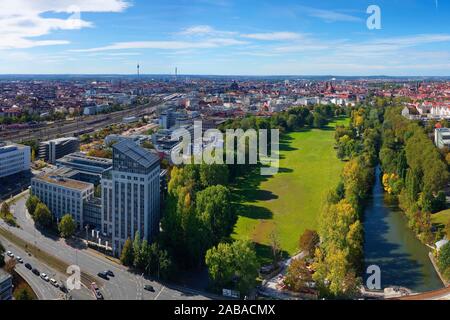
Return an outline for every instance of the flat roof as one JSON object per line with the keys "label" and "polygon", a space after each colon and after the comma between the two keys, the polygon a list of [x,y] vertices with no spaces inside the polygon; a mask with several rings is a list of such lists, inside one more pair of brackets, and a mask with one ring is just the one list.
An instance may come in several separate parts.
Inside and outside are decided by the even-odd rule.
{"label": "flat roof", "polygon": [[34,179],[43,181],[52,184],[67,188],[72,189],[83,191],[90,188],[94,188],[92,184],[72,179],[64,177],[60,175],[55,174],[55,172],[52,172],[37,176]]}

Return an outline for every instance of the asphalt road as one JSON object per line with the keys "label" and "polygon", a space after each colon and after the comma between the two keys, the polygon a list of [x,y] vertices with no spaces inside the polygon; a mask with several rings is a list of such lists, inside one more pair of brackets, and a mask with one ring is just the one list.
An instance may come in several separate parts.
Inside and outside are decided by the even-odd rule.
{"label": "asphalt road", "polygon": [[[35,229],[33,221],[27,211],[25,205],[26,197],[20,197],[15,204],[11,205],[11,210],[16,218],[20,228],[10,227],[0,220],[0,227],[6,229],[22,239],[36,246],[41,250],[46,252],[56,257],[70,265],[78,265],[82,271],[98,279],[98,284],[106,300],[172,300],[195,299],[208,299],[204,294],[187,288],[182,288],[175,286],[166,286],[158,282],[146,279],[140,275],[134,274],[128,271],[125,267],[110,260],[98,253],[84,248],[76,248],[68,244],[62,239],[54,238],[45,236]],[[109,281],[98,278],[97,273],[106,270],[114,271],[115,277],[111,277]],[[156,292],[148,292],[143,289],[146,284],[152,285]],[[56,273],[49,271],[49,274]]]}
{"label": "asphalt road", "polygon": [[[29,255],[21,249],[3,238],[2,242],[5,247],[6,251],[11,251],[15,257],[19,256],[24,260],[23,264],[17,263],[15,269],[17,273],[25,279],[25,280],[31,287],[36,294],[39,300],[60,300],[65,298],[65,294],[63,293],[48,282],[45,281],[38,276],[32,273],[33,272],[25,267],[25,263],[30,263],[32,267],[37,269],[42,273],[46,273],[49,277],[54,279],[60,283],[65,283],[67,277],[55,271],[34,257]],[[90,291],[85,288],[81,288],[83,289],[71,292],[70,294],[74,300],[93,300],[94,298]],[[7,255],[5,259],[11,259]]]}

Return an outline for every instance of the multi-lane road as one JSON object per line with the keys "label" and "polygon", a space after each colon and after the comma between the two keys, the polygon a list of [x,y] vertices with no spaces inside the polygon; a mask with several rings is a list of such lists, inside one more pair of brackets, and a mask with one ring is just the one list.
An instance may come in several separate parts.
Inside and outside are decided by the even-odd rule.
{"label": "multi-lane road", "polygon": [[[77,246],[72,246],[68,244],[62,239],[45,236],[35,229],[32,219],[25,208],[26,195],[17,199],[15,203],[11,206],[11,210],[16,218],[20,228],[11,227],[0,220],[0,227],[17,237],[64,262],[66,265],[75,265],[79,266],[82,272],[98,280],[97,282],[105,299],[124,300],[159,300],[202,299],[208,299],[207,294],[186,288],[170,285],[170,287],[159,282],[144,278],[142,275],[132,273],[125,267],[92,250]],[[110,270],[116,275],[108,281],[98,278],[97,273]],[[90,293],[79,292],[71,296],[75,299],[86,299],[90,298]],[[42,272],[47,269],[48,274],[58,276],[62,279],[68,275],[62,275],[48,267],[42,267]],[[154,287],[154,292],[144,291],[144,285],[150,285]],[[28,259],[27,254],[17,248],[12,248]],[[55,298],[48,292],[43,294],[43,298]],[[39,265],[45,266],[45,261],[33,261]],[[2,242],[6,241],[1,236]]]}

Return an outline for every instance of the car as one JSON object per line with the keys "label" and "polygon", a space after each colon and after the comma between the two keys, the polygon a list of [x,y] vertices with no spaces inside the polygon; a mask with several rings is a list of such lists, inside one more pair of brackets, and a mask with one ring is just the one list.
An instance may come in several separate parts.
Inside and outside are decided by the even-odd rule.
{"label": "car", "polygon": [[40,276],[40,274],[39,270],[35,269],[32,269],[32,271],[35,275]]}
{"label": "car", "polygon": [[93,291],[94,295],[97,300],[104,300],[104,298],[97,285],[94,281],[91,285],[91,290]]}
{"label": "car", "polygon": [[108,274],[105,272],[99,272],[98,275],[100,278],[107,280],[109,280]]}
{"label": "car", "polygon": [[49,282],[50,279],[47,274],[43,273],[42,272],[40,276],[44,281]]}
{"label": "car", "polygon": [[54,279],[52,278],[51,277],[50,282],[54,287],[58,288],[59,286],[58,282]]}
{"label": "car", "polygon": [[31,265],[32,264],[27,263],[26,262],[25,266],[27,269],[32,270],[33,269]]}
{"label": "car", "polygon": [[106,274],[111,277],[115,277],[115,274],[110,270],[108,270],[104,272]]}
{"label": "car", "polygon": [[61,285],[59,287],[60,291],[64,293],[68,293],[68,289],[66,287],[62,282]]}
{"label": "car", "polygon": [[144,290],[152,292],[155,292],[154,288],[152,287],[154,286],[149,285],[145,285],[144,288]]}
{"label": "car", "polygon": [[14,254],[10,251],[8,251],[6,252],[7,256],[8,256],[12,258],[14,258]]}
{"label": "car", "polygon": [[21,264],[25,263],[24,262],[23,259],[19,256],[17,256],[16,259],[17,262]]}

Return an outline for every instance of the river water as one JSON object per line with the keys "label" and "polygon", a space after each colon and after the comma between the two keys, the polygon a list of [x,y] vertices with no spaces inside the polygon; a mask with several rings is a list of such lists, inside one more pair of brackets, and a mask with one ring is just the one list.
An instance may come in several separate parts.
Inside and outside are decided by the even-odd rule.
{"label": "river water", "polygon": [[364,243],[365,262],[365,266],[374,265],[378,265],[381,270],[381,280],[382,288],[393,286],[400,286],[408,288],[416,292],[428,291],[442,288],[443,284],[439,278],[428,256],[429,248],[421,243],[415,236],[415,235],[408,227],[406,218],[396,204],[390,204],[386,198],[381,181],[381,170],[378,166],[376,170],[376,179],[373,190],[373,195],[367,205],[364,216],[365,244]]}

